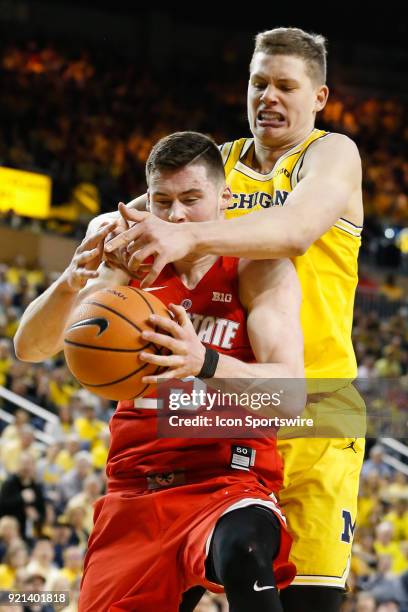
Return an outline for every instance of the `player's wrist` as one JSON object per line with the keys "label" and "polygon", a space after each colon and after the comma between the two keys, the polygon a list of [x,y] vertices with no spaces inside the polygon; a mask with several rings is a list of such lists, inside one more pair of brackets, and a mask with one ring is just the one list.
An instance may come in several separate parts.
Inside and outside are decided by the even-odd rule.
{"label": "player's wrist", "polygon": [[206,379],[213,378],[216,372],[219,360],[219,353],[212,348],[206,347],[205,350],[203,363],[201,368],[197,375],[198,378]]}
{"label": "player's wrist", "polygon": [[197,254],[201,252],[204,246],[204,236],[200,226],[204,223],[189,223],[188,225],[189,251],[191,253],[195,253]]}
{"label": "player's wrist", "polygon": [[68,267],[60,276],[56,281],[58,290],[62,293],[76,294],[80,291],[82,287],[73,282],[72,276]]}

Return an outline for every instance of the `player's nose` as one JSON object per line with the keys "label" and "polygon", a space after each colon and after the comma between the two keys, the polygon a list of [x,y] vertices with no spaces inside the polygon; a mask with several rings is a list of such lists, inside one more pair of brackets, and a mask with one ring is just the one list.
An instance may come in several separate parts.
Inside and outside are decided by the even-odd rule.
{"label": "player's nose", "polygon": [[264,90],[260,98],[262,102],[269,104],[273,103],[278,101],[278,91],[276,87],[272,84],[269,84]]}
{"label": "player's nose", "polygon": [[181,203],[178,202],[174,202],[171,207],[169,214],[169,221],[174,223],[178,223],[185,222],[186,220],[186,215],[184,207]]}

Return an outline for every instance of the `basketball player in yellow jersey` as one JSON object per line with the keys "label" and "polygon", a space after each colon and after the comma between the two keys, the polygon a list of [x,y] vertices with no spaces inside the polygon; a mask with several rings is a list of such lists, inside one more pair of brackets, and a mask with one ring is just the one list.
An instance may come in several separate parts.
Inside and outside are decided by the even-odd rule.
{"label": "basketball player in yellow jersey", "polygon": [[[281,439],[280,447],[285,463],[285,480],[281,498],[294,539],[292,560],[296,563],[298,574],[294,584],[281,594],[285,612],[334,612],[339,610],[346,579],[356,516],[356,505],[359,474],[363,458],[363,441],[347,431],[347,415],[362,408],[361,398],[349,383],[356,375],[356,363],[351,340],[353,304],[357,278],[357,262],[363,218],[360,158],[355,144],[344,135],[324,132],[314,128],[316,113],[324,108],[327,98],[325,40],[295,28],[279,28],[258,34],[251,63],[248,90],[248,117],[252,137],[224,144],[221,148],[228,182],[233,194],[233,202],[226,212],[227,222],[169,225],[147,213],[120,206],[121,214],[134,225],[104,247],[110,252],[126,244],[132,255],[128,264],[134,270],[149,256],[154,256],[154,263],[144,282],[149,287],[166,263],[185,257],[189,253],[208,253],[258,259],[290,257],[294,260],[303,290],[302,322],[305,339],[306,376],[314,382],[308,409],[318,418],[323,414],[338,415],[339,434],[334,418],[331,438]],[[315,391],[331,391],[325,395]]]}

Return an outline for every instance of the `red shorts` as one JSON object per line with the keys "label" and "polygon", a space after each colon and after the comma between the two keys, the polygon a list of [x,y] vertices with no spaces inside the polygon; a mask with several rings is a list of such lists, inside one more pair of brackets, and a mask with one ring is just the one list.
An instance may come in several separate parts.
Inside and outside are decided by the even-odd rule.
{"label": "red shorts", "polygon": [[254,481],[252,475],[247,479],[243,476],[221,476],[197,483],[138,493],[128,489],[108,493],[95,503],[94,528],[90,538],[85,561],[79,601],[79,612],[114,612],[125,611],[150,612],[155,609],[164,612],[178,612],[183,592],[193,586],[200,585],[214,592],[223,592],[222,586],[209,582],[205,577],[205,561],[213,529],[221,515],[236,508],[256,504],[264,505],[273,509],[281,524],[281,543],[279,553],[273,564],[277,588],[287,587],[297,573],[295,567],[288,559],[291,543],[282,512],[266,488]]}

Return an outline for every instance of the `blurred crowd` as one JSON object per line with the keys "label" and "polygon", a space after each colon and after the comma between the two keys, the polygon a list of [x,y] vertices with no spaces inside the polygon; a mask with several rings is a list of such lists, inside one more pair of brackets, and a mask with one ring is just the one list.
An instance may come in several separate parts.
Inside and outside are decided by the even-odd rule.
{"label": "blurred crowd", "polygon": [[[228,47],[221,49],[217,66],[200,67],[199,75],[189,61],[177,63],[170,71],[158,73],[146,58],[137,62],[93,49],[75,50],[55,44],[31,41],[18,44],[0,45],[0,114],[2,118],[0,130],[0,164],[15,168],[42,171],[52,175],[53,181],[53,204],[79,203],[92,212],[100,206],[102,211],[110,210],[120,201],[131,199],[145,190],[144,163],[153,144],[161,137],[172,131],[190,129],[211,133],[219,143],[248,134],[246,114],[246,90],[247,68]],[[397,100],[341,94],[334,88],[328,103],[318,120],[317,126],[349,134],[359,145],[364,166],[364,196],[367,213],[403,225],[408,219],[407,187],[408,183],[408,163],[404,154],[407,141],[407,119],[403,104]]]}

